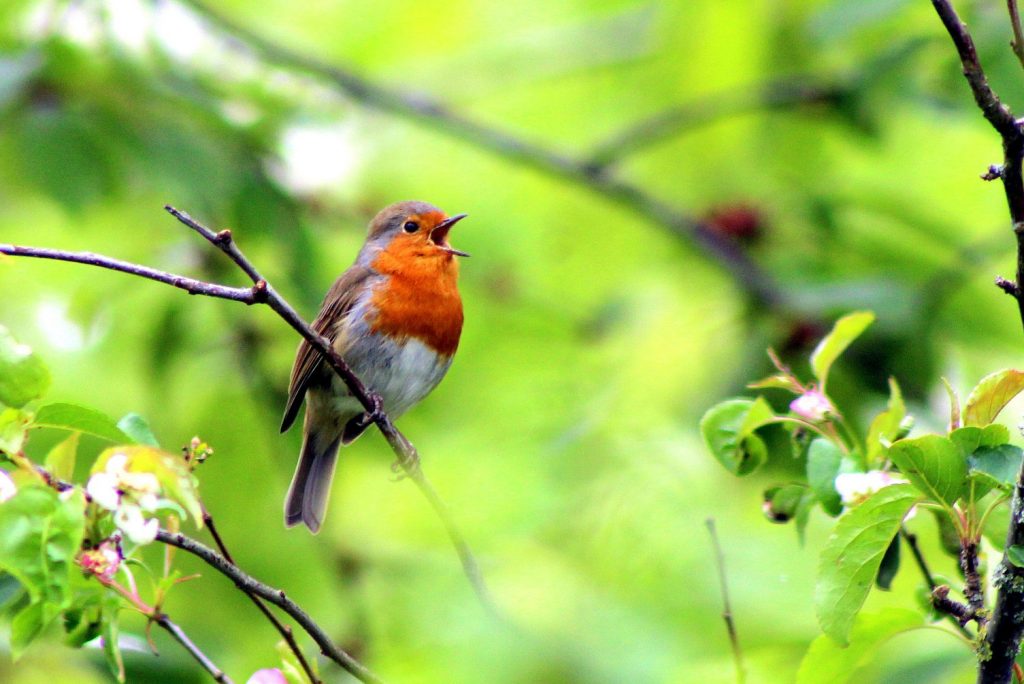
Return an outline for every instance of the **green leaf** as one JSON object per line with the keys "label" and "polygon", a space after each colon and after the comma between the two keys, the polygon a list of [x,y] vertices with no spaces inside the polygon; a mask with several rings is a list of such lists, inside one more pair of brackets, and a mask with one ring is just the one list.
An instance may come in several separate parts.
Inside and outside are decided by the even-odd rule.
{"label": "green leaf", "polygon": [[49,372],[43,363],[26,345],[20,344],[11,336],[7,328],[0,326],[0,403],[15,408],[21,408],[27,403],[44,395],[50,384]]}
{"label": "green leaf", "polygon": [[134,440],[117,426],[111,418],[100,412],[90,408],[68,403],[54,403],[41,407],[37,413],[32,427],[61,429],[84,433],[110,441],[118,443],[132,443]]}
{"label": "green leaf", "polygon": [[4,572],[0,572],[0,613],[4,612],[23,596],[25,592],[21,583],[11,574]]}
{"label": "green leaf", "polygon": [[977,384],[968,397],[964,411],[964,425],[983,427],[990,424],[1004,407],[1011,400],[1024,389],[1024,372],[1011,369],[1006,369],[986,376]]}
{"label": "green leaf", "polygon": [[[953,557],[959,558],[961,547],[959,534],[950,517],[950,514],[945,510],[932,508],[931,510],[938,528],[938,539],[940,543],[940,547],[944,552]],[[1005,528],[1002,535],[1005,539]]]}
{"label": "green leaf", "polygon": [[926,435],[915,439],[907,439],[894,443],[888,453],[890,459],[911,482],[932,499],[950,506],[961,496],[966,482],[967,474],[967,463],[960,450],[950,439],[937,435]]}
{"label": "green leaf", "polygon": [[0,408],[0,451],[12,454],[19,452],[23,446],[30,421],[31,415],[15,408]]}
{"label": "green leaf", "polygon": [[123,432],[130,437],[133,442],[144,445],[156,447],[160,446],[147,421],[140,415],[136,413],[128,413],[117,423],[117,427]]}
{"label": "green leaf", "polygon": [[811,443],[807,456],[807,475],[808,483],[825,512],[834,517],[841,513],[843,507],[840,495],[836,490],[834,485],[835,479],[839,472],[842,459],[842,452],[834,443],[827,439],[817,438]]}
{"label": "green leaf", "polygon": [[76,571],[75,560],[83,539],[85,499],[81,491],[73,491],[64,501],[49,487],[27,485],[20,488],[17,493],[0,507],[0,568],[14,575],[27,589],[33,603],[43,603],[45,620],[49,620],[69,604],[71,597],[70,582],[72,573]]}
{"label": "green leaf", "polygon": [[[276,650],[281,660],[281,670],[289,684],[311,684],[309,679],[291,648],[285,640],[280,640],[276,646]],[[316,659],[306,658],[315,676],[319,676],[319,672]]]}
{"label": "green leaf", "polygon": [[1006,557],[1015,567],[1024,567],[1024,546],[1016,545],[1006,548],[1005,553]]}
{"label": "green leaf", "polygon": [[868,464],[874,464],[884,454],[886,447],[882,441],[891,443],[899,439],[902,433],[902,422],[906,415],[906,411],[900,388],[895,379],[890,377],[889,381],[890,393],[887,409],[876,416],[869,429],[867,443],[867,454]]}
{"label": "green leaf", "polygon": [[[1024,453],[1020,448],[1009,444],[1002,444],[998,446],[983,446],[977,449],[968,459],[968,463],[970,475],[986,485],[998,487],[1007,493],[1011,492],[1019,474]],[[978,490],[975,494],[980,497],[986,492]]]}
{"label": "green leaf", "polygon": [[900,563],[900,538],[898,533],[892,540],[886,550],[880,565],[876,578],[876,586],[883,590],[890,590],[892,582],[899,569]]}
{"label": "green leaf", "polygon": [[776,418],[764,398],[760,398],[756,400],[742,399],[727,400],[713,407],[704,414],[700,424],[701,433],[708,447],[717,460],[732,473],[738,475],[746,475],[755,470],[767,460],[767,449],[763,441],[754,432],[757,428],[767,424]]}
{"label": "green leaf", "polygon": [[946,390],[950,404],[950,415],[949,428],[951,431],[961,427],[961,410],[959,397],[947,378],[942,377],[941,380]]}
{"label": "green leaf", "polygon": [[842,317],[835,324],[832,330],[817,346],[811,356],[811,365],[815,376],[819,381],[823,391],[825,386],[830,368],[835,361],[845,350],[875,319],[874,313],[867,311],[852,313]]}
{"label": "green leaf", "polygon": [[74,432],[51,449],[45,459],[45,467],[53,476],[60,480],[69,481],[73,479],[80,433]]}
{"label": "green leaf", "polygon": [[102,609],[103,613],[101,630],[104,655],[109,669],[116,681],[122,684],[125,682],[125,674],[124,665],[119,643],[119,622],[120,600],[111,592],[104,598]]}
{"label": "green leaf", "polygon": [[872,612],[859,614],[850,632],[849,647],[841,647],[825,635],[818,636],[811,644],[800,665],[796,680],[797,684],[843,684],[852,680],[858,669],[872,661],[875,654],[882,645],[896,635],[924,625],[924,618],[919,612],[896,608],[888,608],[880,612]]}
{"label": "green leaf", "polygon": [[1004,502],[993,509],[986,518],[984,527],[982,533],[985,537],[996,549],[1001,550],[1005,547],[1010,518],[1010,507],[1008,502]]}
{"label": "green leaf", "polygon": [[26,606],[15,615],[11,623],[10,646],[12,658],[18,660],[30,644],[43,630],[53,616],[46,616],[45,603],[35,602]]}
{"label": "green leaf", "polygon": [[776,374],[748,384],[747,387],[751,389],[783,389],[798,394],[802,394],[804,390],[793,376],[784,374]]}
{"label": "green leaf", "polygon": [[110,458],[117,454],[123,454],[127,459],[125,467],[128,472],[147,472],[155,475],[165,495],[170,499],[180,505],[191,515],[198,526],[202,527],[202,510],[199,502],[195,478],[184,459],[181,455],[169,453],[153,447],[140,445],[110,447],[100,454],[93,466],[92,473],[102,472]]}
{"label": "green leaf", "polygon": [[815,591],[816,615],[824,633],[837,643],[844,646],[849,642],[850,631],[856,616],[867,597],[888,546],[899,530],[902,520],[921,496],[909,483],[886,486],[840,517],[820,556],[819,573]]}

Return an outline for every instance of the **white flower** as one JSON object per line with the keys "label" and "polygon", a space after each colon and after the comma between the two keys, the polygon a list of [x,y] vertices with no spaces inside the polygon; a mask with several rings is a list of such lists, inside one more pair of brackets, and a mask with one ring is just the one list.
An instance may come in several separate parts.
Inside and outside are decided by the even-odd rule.
{"label": "white flower", "polygon": [[826,396],[817,389],[812,388],[792,401],[790,405],[790,410],[799,416],[811,422],[820,422],[826,418],[827,414],[834,413],[834,408]]}
{"label": "white flower", "polygon": [[152,472],[132,472],[127,469],[128,457],[125,453],[115,453],[107,460],[104,470],[93,474],[88,481],[86,489],[92,500],[102,507],[115,512],[114,519],[116,526],[135,544],[148,544],[154,540],[159,526],[157,518],[146,519],[142,511],[154,512],[162,502],[159,496],[161,489],[160,482]]}
{"label": "white flower", "polygon": [[843,504],[848,507],[861,503],[872,494],[889,485],[904,483],[908,481],[887,471],[873,470],[865,473],[857,472],[840,474],[835,478],[834,487],[841,497]]}
{"label": "white flower", "polygon": [[116,526],[133,542],[140,545],[148,544],[154,541],[160,524],[156,518],[145,519],[139,506],[128,504],[124,504],[115,512],[114,519]]}
{"label": "white flower", "polygon": [[12,479],[7,474],[4,470],[0,470],[0,502],[4,502],[14,496],[17,492],[17,488]]}
{"label": "white flower", "polygon": [[92,500],[102,507],[108,510],[116,510],[119,504],[121,495],[118,486],[118,479],[109,473],[105,472],[100,472],[92,475],[88,481],[86,487],[86,492]]}

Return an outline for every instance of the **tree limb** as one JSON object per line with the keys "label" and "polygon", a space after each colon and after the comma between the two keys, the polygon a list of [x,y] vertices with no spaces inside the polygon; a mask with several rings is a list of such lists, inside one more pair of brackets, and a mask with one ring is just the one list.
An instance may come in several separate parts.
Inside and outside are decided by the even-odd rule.
{"label": "tree limb", "polygon": [[[1022,158],[1024,154],[1024,134],[1018,121],[989,85],[970,34],[948,0],[932,0],[933,5],[957,49],[965,76],[976,103],[985,117],[1002,138],[1004,162],[997,175],[1002,180],[1017,244],[1017,270],[1016,283],[1000,278],[996,283],[1002,290],[1016,299],[1021,320],[1024,326],[1024,221],[1024,180],[1022,176]],[[1010,682],[1024,631],[1024,569],[1012,564],[1005,551],[993,584],[998,591],[995,606],[985,631],[983,648],[979,656],[978,683],[1001,684]],[[1024,544],[1024,463],[1015,486],[1005,550]],[[1019,33],[1019,19],[1014,1],[1010,0],[1009,5],[1015,36]]]}
{"label": "tree limb", "polygon": [[266,304],[323,355],[326,362],[339,376],[371,417],[397,456],[397,463],[416,485],[441,520],[458,554],[466,575],[482,603],[489,611],[497,612],[474,556],[447,509],[419,466],[419,455],[412,443],[400,432],[384,411],[380,397],[369,391],[325,338],[317,334],[267,282],[236,245],[230,231],[224,230],[216,233],[177,209],[166,206],[168,212],[226,254],[253,282],[252,288],[234,288],[205,282],[96,254],[4,244],[0,244],[0,254],[51,259],[85,264],[131,274],[173,286],[191,293],[236,301],[248,304]]}
{"label": "tree limb", "polygon": [[[290,626],[286,625],[270,610],[259,596],[243,588],[239,587],[254,604],[272,624],[282,637],[295,657],[306,676],[312,684],[321,684],[321,680],[317,676],[297,642]],[[233,565],[237,565],[228,550],[217,529],[213,518],[209,513],[204,504],[200,501],[203,518],[203,522],[224,558]]]}
{"label": "tree limb", "polygon": [[791,307],[777,282],[732,241],[712,230],[702,221],[690,216],[647,192],[642,186],[625,181],[591,167],[588,163],[467,118],[437,101],[422,95],[408,95],[397,90],[378,85],[351,71],[313,58],[279,45],[239,25],[199,0],[181,0],[205,21],[230,37],[234,45],[243,47],[266,62],[295,70],[325,81],[337,91],[367,107],[412,120],[448,136],[456,138],[515,163],[571,183],[625,207],[668,231],[721,265],[757,305],[766,309],[787,310]]}
{"label": "tree limb", "polygon": [[150,618],[169,633],[183,648],[190,653],[193,657],[211,676],[217,682],[224,684],[233,684],[232,680],[209,659],[191,640],[180,627],[176,624],[165,614],[160,613]]}
{"label": "tree limb", "polygon": [[303,610],[282,591],[269,586],[252,577],[212,549],[180,533],[173,533],[162,529],[157,533],[156,540],[181,549],[197,557],[233,581],[236,586],[247,593],[251,593],[277,606],[294,619],[320,647],[322,653],[361,681],[368,684],[382,684],[383,681],[333,642],[323,629]]}
{"label": "tree limb", "polygon": [[586,164],[593,170],[604,170],[625,158],[689,129],[716,121],[723,117],[762,110],[776,110],[806,104],[830,103],[839,99],[846,90],[841,85],[804,79],[793,79],[766,83],[756,88],[746,87],[732,94],[716,94],[694,102],[674,106],[625,126],[594,147]]}

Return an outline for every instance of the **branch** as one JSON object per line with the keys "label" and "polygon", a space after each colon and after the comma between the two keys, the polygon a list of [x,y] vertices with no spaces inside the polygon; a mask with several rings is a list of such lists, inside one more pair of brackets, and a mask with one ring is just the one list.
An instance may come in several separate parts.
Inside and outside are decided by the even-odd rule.
{"label": "branch", "polygon": [[161,613],[152,617],[152,620],[165,630],[200,663],[203,668],[207,670],[214,680],[223,684],[233,684],[231,679],[222,671],[194,644],[179,626],[172,621],[166,614]]}
{"label": "branch", "polygon": [[177,209],[167,206],[165,210],[226,254],[254,283],[251,288],[235,288],[209,283],[92,253],[78,252],[0,244],[0,254],[50,259],[84,264],[131,274],[174,286],[190,293],[242,302],[248,305],[259,303],[266,304],[324,356],[325,360],[335,371],[371,417],[397,456],[397,463],[413,481],[441,520],[459,556],[465,573],[483,605],[492,612],[496,610],[475,558],[446,507],[419,466],[419,455],[412,443],[400,432],[383,410],[381,398],[368,390],[326,339],[316,333],[267,282],[236,245],[229,230],[214,232]]}
{"label": "branch", "polygon": [[[212,676],[214,680],[222,684],[233,684],[232,680],[203,653],[201,649],[186,635],[184,631],[165,614],[157,608],[152,607],[143,602],[134,591],[130,591],[103,575],[87,571],[102,585],[116,592],[127,601],[144,616],[164,629]],[[150,642],[155,654],[155,646]],[[147,637],[150,632],[147,627]]]}
{"label": "branch", "polygon": [[1013,35],[1011,42],[1011,48],[1023,67],[1024,65],[1024,32],[1022,32],[1020,16],[1017,3],[1017,0],[1007,0],[1008,11],[1010,16]]}
{"label": "branch", "polygon": [[315,348],[345,383],[351,393],[363,406],[398,457],[397,463],[420,490],[442,522],[459,556],[465,573],[484,606],[493,612],[496,610],[478,565],[470,549],[444,504],[419,466],[419,455],[412,443],[400,432],[383,410],[380,397],[368,390],[326,339],[316,333],[268,283],[242,253],[235,243],[230,231],[224,230],[216,233],[194,220],[189,215],[170,206],[164,208],[180,221],[227,254],[254,282],[253,294],[272,309]]}
{"label": "branch", "polygon": [[724,555],[717,535],[714,518],[708,517],[705,522],[713,545],[716,565],[718,571],[723,603],[722,617],[725,623],[731,646],[736,669],[736,679],[738,684],[743,684],[746,679],[746,671],[737,630],[734,621],[727,587]]}
{"label": "branch", "polygon": [[[282,623],[258,596],[242,587],[239,587],[251,600],[281,635],[294,655],[311,684],[321,684],[321,681],[313,670],[304,653],[297,643],[292,628]],[[237,566],[218,532],[213,519],[204,504],[200,502],[204,523],[214,540],[223,557],[230,563]]]}
{"label": "branch", "polygon": [[[998,175],[1003,184],[1013,228],[1017,239],[1017,271],[1015,284],[1001,278],[997,282],[998,286],[1017,300],[1020,318],[1024,326],[1024,291],[1020,286],[1024,281],[1024,178],[1022,174],[1022,158],[1024,154],[1024,132],[1010,109],[1004,105],[990,86],[979,60],[973,40],[968,30],[948,0],[932,0],[933,5],[949,34],[958,52],[964,75],[970,87],[976,103],[985,117],[1002,138],[1004,161]],[[1014,0],[1010,0],[1011,18],[1015,32],[1019,30],[1019,16],[1015,22],[1016,8]]]}
{"label": "branch", "polygon": [[326,81],[337,91],[367,107],[415,121],[441,133],[458,139],[510,161],[573,184],[627,208],[668,231],[721,265],[756,304],[763,308],[781,310],[791,308],[775,280],[730,240],[711,231],[705,224],[648,193],[642,187],[593,169],[587,163],[462,116],[429,97],[408,95],[376,84],[350,71],[285,48],[241,26],[209,7],[201,0],[182,0],[207,22],[230,37],[235,48],[240,45],[265,62],[292,69]]}
{"label": "branch", "polygon": [[249,575],[212,549],[180,533],[172,533],[162,529],[157,534],[157,541],[179,548],[197,557],[233,581],[237,587],[243,591],[257,596],[277,606],[294,619],[320,647],[322,653],[362,682],[369,684],[382,684],[382,680],[342,649],[333,643],[324,630],[300,607],[286,596],[284,591],[272,588]]}
{"label": "branch", "polygon": [[985,639],[986,650],[989,657],[980,661],[978,683],[1009,683],[1016,657],[1019,652],[1024,624],[1024,569],[1011,562],[1007,554],[1010,548],[1024,544],[1024,525],[1019,521],[1024,520],[1024,465],[1023,463],[1014,489],[1009,526],[1004,554],[999,567],[994,574],[993,585],[998,591],[996,602],[989,622]]}
{"label": "branch", "polygon": [[696,102],[674,106],[624,127],[594,147],[587,164],[590,169],[602,171],[619,162],[624,158],[695,127],[708,124],[725,117],[762,110],[776,110],[803,104],[833,103],[846,91],[840,85],[799,80],[770,82],[752,90],[748,87],[731,94],[716,94]]}

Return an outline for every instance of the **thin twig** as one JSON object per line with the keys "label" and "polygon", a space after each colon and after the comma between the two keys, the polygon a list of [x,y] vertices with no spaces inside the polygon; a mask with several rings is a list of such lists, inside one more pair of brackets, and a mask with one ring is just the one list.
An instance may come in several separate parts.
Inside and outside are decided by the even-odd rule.
{"label": "thin twig", "polygon": [[1024,32],[1022,32],[1021,21],[1018,7],[1017,0],[1007,0],[1008,11],[1009,13],[1013,35],[1010,45],[1019,62],[1024,68]]}
{"label": "thin twig", "polygon": [[715,558],[721,590],[723,603],[722,617],[725,622],[731,646],[736,669],[736,677],[738,684],[743,684],[746,679],[746,670],[737,630],[734,621],[728,592],[726,575],[724,554],[717,535],[714,518],[708,517],[705,522],[709,532],[714,550]]}
{"label": "thin twig", "polygon": [[772,81],[756,88],[746,87],[734,93],[718,93],[695,102],[674,106],[622,128],[594,147],[586,163],[589,168],[603,171],[626,157],[698,126],[709,124],[724,117],[765,110],[777,110],[795,106],[835,102],[845,90],[838,84],[814,82],[807,80]]}
{"label": "thin twig", "polygon": [[[320,680],[315,673],[298,643],[290,626],[284,624],[266,605],[260,597],[240,587],[245,594],[257,607],[272,624],[282,637],[290,648],[307,677],[312,684],[320,684]],[[204,504],[200,502],[204,523],[224,558],[233,565],[238,567],[218,532],[213,518],[209,513]]]}
{"label": "thin twig", "polygon": [[243,591],[250,592],[277,606],[294,619],[320,648],[322,653],[364,683],[379,684],[383,681],[332,641],[323,629],[299,606],[286,596],[285,592],[266,585],[245,572],[212,549],[180,533],[172,533],[162,529],[157,534],[157,541],[174,546],[194,555],[230,579]]}
{"label": "thin twig", "polygon": [[397,456],[397,462],[424,495],[442,522],[459,556],[465,573],[482,604],[494,613],[494,605],[476,560],[451,516],[419,466],[419,455],[412,443],[400,432],[383,410],[380,397],[368,390],[326,339],[316,333],[267,282],[236,245],[229,230],[214,232],[185,213],[167,205],[166,210],[176,218],[226,254],[253,282],[252,288],[233,288],[205,282],[92,253],[71,252],[60,250],[0,244],[0,253],[16,256],[34,257],[79,263],[122,272],[178,287],[190,293],[242,302],[248,305],[260,303],[268,306],[313,346],[346,384],[352,394],[365,408]]}
{"label": "thin twig", "polygon": [[126,588],[101,574],[90,573],[100,584],[116,592],[131,604],[135,609],[165,630],[212,676],[214,680],[222,684],[233,684],[232,680],[206,656],[204,652],[186,635],[184,631],[163,612],[145,603],[134,590],[130,591]]}
{"label": "thin twig", "polygon": [[160,613],[150,618],[164,629],[204,667],[216,682],[223,684],[232,684],[232,680],[211,661],[190,639],[180,627],[176,624],[165,614]]}
{"label": "thin twig", "polygon": [[181,222],[226,253],[254,282],[253,292],[258,291],[261,302],[266,304],[312,345],[343,380],[351,393],[363,406],[398,457],[397,462],[424,495],[442,522],[460,558],[466,575],[483,605],[494,612],[494,605],[475,558],[443,502],[431,485],[419,465],[419,455],[412,443],[399,431],[384,411],[381,398],[366,387],[326,339],[316,333],[268,283],[242,253],[227,230],[216,233],[177,209],[167,205],[166,210]]}
{"label": "thin twig", "polygon": [[279,45],[239,25],[200,0],[182,0],[207,22],[230,37],[233,45],[245,48],[264,61],[324,80],[337,91],[367,107],[409,119],[513,162],[574,184],[631,210],[702,251],[726,270],[757,305],[769,309],[786,309],[790,304],[777,282],[732,241],[711,230],[706,224],[648,193],[642,186],[619,179],[590,167],[587,162],[555,151],[470,119],[450,109],[440,102],[419,94],[411,95],[379,85],[351,71],[307,56]]}

